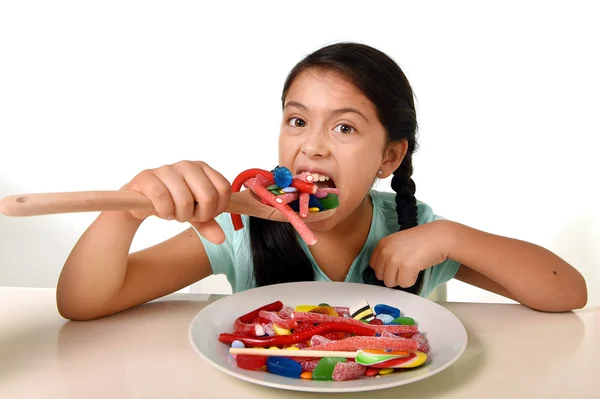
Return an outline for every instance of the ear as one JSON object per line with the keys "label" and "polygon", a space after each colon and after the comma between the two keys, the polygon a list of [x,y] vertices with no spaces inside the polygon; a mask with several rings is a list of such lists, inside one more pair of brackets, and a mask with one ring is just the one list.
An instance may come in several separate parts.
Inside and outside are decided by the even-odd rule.
{"label": "ear", "polygon": [[386,147],[380,168],[384,174],[376,176],[380,178],[385,178],[389,176],[399,167],[407,153],[408,149],[408,143],[406,139],[390,142]]}

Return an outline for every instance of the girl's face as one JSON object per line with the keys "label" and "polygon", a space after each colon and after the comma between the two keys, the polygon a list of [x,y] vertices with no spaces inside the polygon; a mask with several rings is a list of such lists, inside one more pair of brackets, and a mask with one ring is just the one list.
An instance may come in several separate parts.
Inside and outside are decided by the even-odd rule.
{"label": "girl's face", "polygon": [[[309,69],[298,75],[290,87],[284,100],[283,116],[279,141],[279,165],[287,167],[295,174],[307,171],[313,173],[317,184],[328,187],[336,187],[340,189],[340,204],[334,216],[323,221],[311,224],[311,229],[318,231],[329,230],[352,214],[365,199],[376,177],[385,177],[390,175],[400,163],[404,154],[398,145],[387,146],[387,133],[377,117],[375,105],[338,72]],[[376,173],[381,169],[385,172],[382,176]]]}

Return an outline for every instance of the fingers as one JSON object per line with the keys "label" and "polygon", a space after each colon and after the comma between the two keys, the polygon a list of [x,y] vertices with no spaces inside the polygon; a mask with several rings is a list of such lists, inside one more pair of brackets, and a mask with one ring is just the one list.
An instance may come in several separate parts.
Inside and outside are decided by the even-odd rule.
{"label": "fingers", "polygon": [[208,240],[215,244],[222,244],[225,240],[225,235],[222,229],[218,223],[213,219],[203,223],[195,222],[190,221],[190,223],[197,231],[201,235]]}
{"label": "fingers", "polygon": [[165,219],[171,219],[175,213],[175,206],[169,190],[162,180],[151,170],[146,170],[136,176],[129,185],[131,190],[140,192],[150,200],[159,217]]}
{"label": "fingers", "polygon": [[204,222],[214,218],[225,210],[229,202],[231,191],[231,185],[223,176],[207,165],[201,162],[195,163],[185,162],[177,165],[181,172],[190,191],[197,203],[193,218],[195,221]]}
{"label": "fingers", "polygon": [[173,209],[171,214],[169,217],[180,222],[188,221],[192,216],[194,212],[194,197],[188,186],[184,177],[173,168],[169,166],[164,166],[157,169],[155,174],[162,182],[168,190],[172,200]]}

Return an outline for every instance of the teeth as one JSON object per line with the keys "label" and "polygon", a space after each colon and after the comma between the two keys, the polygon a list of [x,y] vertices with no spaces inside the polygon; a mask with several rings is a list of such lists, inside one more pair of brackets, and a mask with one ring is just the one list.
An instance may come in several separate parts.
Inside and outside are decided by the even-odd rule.
{"label": "teeth", "polygon": [[317,173],[312,173],[312,178],[313,176],[314,181],[325,181],[330,180],[329,176],[324,175]]}

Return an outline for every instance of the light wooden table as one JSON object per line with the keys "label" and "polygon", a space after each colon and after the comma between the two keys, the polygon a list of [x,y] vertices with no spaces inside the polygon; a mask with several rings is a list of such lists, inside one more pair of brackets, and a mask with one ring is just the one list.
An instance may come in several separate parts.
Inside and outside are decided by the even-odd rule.
{"label": "light wooden table", "polygon": [[[76,322],[63,320],[56,310],[54,289],[0,288],[0,398],[274,398],[329,397],[333,394],[311,394],[267,388],[242,381],[214,369],[194,352],[188,340],[188,328],[193,317],[205,306],[220,297],[196,294],[175,294],[125,312],[96,321]],[[378,398],[545,398],[600,398],[600,308],[590,308],[572,313],[548,314],[533,311],[519,305],[493,304],[442,303],[445,307],[458,316],[465,325],[469,338],[467,350],[455,364],[438,374],[421,381],[392,389],[344,394],[347,398],[363,398],[373,394]]]}

